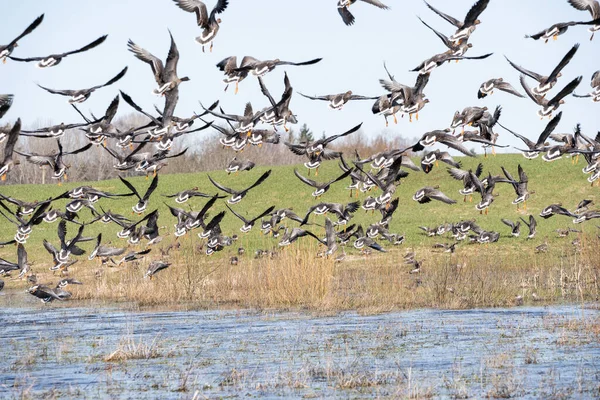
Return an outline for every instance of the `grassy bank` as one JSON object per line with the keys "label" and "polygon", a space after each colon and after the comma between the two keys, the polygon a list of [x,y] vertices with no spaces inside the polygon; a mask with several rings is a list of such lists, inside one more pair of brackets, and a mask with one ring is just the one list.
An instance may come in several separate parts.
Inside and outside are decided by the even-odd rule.
{"label": "grassy bank", "polygon": [[[542,301],[547,302],[597,300],[600,257],[597,253],[597,229],[593,221],[576,227],[585,233],[558,239],[555,229],[573,227],[571,218],[558,216],[545,220],[537,217],[542,208],[552,203],[561,203],[571,210],[584,198],[595,200],[599,189],[590,187],[581,171],[582,165],[572,165],[569,158],[548,164],[538,160],[527,161],[521,155],[503,155],[486,159],[459,158],[465,168],[475,168],[480,161],[484,164],[484,173],[501,174],[501,164],[516,176],[517,164],[521,164],[529,176],[531,195],[527,211],[518,211],[510,202],[516,197],[510,185],[498,184],[496,197],[488,215],[479,215],[472,202],[464,202],[458,191],[462,184],[449,178],[444,163],[428,174],[412,172],[397,190],[400,203],[389,231],[406,234],[406,244],[394,247],[387,242],[380,242],[389,252],[365,257],[348,247],[346,261],[340,264],[314,257],[318,250],[316,241],[306,237],[286,250],[277,248],[277,240],[260,234],[256,228],[247,235],[238,231],[242,223],[229,212],[221,225],[226,235],[239,234],[241,239],[217,255],[208,258],[198,250],[201,240],[194,234],[181,240],[182,246],[163,258],[157,248],[140,264],[115,268],[100,266],[84,257],[70,268],[71,275],[84,282],[83,286],[73,288],[74,298],[98,301],[135,301],[141,305],[205,307],[304,307],[323,310],[352,309],[386,310],[416,307],[446,307],[459,308],[507,305],[521,302],[515,296],[522,296],[524,302]],[[251,219],[273,204],[276,208],[291,207],[300,215],[317,202],[310,194],[312,190],[294,176],[292,167],[274,167],[271,177],[235,206],[235,210]],[[430,248],[434,243],[453,241],[447,237],[426,237],[418,226],[431,226],[474,218],[482,228],[501,232],[500,242],[487,246],[460,244],[455,254],[437,253]],[[166,238],[157,246],[164,248],[172,242],[175,221],[163,203],[176,204],[163,196],[196,186],[206,193],[217,193],[205,174],[161,175],[159,185],[147,210],[159,209],[161,233]],[[48,270],[52,260],[41,244],[43,238],[57,244],[56,225],[44,224],[36,227],[26,246],[33,269],[41,282],[58,281]],[[42,199],[59,194],[81,184],[71,183],[61,186],[6,186],[1,189],[3,194],[27,200]],[[538,233],[535,239],[511,238],[509,228],[502,224],[501,218],[516,220],[532,213],[538,221]],[[249,186],[268,168],[259,167],[237,176],[218,171],[209,174],[218,182],[237,189]],[[458,202],[455,206],[434,202],[422,205],[412,201],[412,195],[421,187],[435,185]],[[85,229],[85,236],[94,236],[100,233],[115,246],[127,246],[116,237],[117,225],[94,224]],[[162,272],[152,281],[142,279],[148,262],[162,258],[173,263],[172,267]],[[99,202],[104,209],[130,216],[134,199],[123,199]],[[335,202],[351,202],[345,182],[334,186],[320,201]],[[416,251],[418,260],[424,260],[421,273],[409,274],[411,267],[404,265],[402,257],[408,249]],[[94,187],[121,194],[126,190],[118,180],[91,183]],[[321,167],[318,180],[331,179],[340,173],[335,161]],[[352,221],[366,226],[379,220],[379,216],[360,210]],[[0,223],[1,239],[9,240],[15,232],[13,226],[3,219]],[[274,258],[254,259],[255,249],[275,249],[277,253]],[[12,260],[17,258],[13,245],[0,249],[0,257]],[[237,265],[230,265],[229,258],[237,253],[238,246],[247,249]],[[143,192],[150,183],[142,177],[131,179]],[[549,244],[549,253],[536,254],[534,248],[545,241]],[[8,287],[27,287],[27,282],[5,279]],[[188,201],[193,210],[199,210],[205,202],[201,198]],[[311,225],[310,230],[321,236],[323,228]],[[91,220],[90,211],[82,211],[81,220]],[[582,243],[579,250],[570,243],[577,237]],[[67,201],[59,201],[53,207],[62,209]],[[227,209],[220,202],[214,212]],[[311,217],[311,221],[323,222],[323,217]],[[82,247],[89,250],[94,244],[85,242]]]}

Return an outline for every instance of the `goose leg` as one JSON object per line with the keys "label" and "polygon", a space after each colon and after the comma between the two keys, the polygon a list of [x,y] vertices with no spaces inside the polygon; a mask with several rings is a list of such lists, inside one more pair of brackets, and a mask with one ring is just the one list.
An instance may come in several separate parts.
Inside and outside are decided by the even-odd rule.
{"label": "goose leg", "polygon": [[395,125],[396,124],[398,123],[398,122],[395,112],[393,115]]}
{"label": "goose leg", "polygon": [[236,85],[234,94],[236,94],[237,96],[239,89],[239,81],[236,81]]}
{"label": "goose leg", "polygon": [[384,116],[386,129],[388,127],[389,125],[389,124],[388,120],[386,116]]}
{"label": "goose leg", "polygon": [[210,50],[211,54],[213,50],[213,43],[211,40]]}
{"label": "goose leg", "polygon": [[488,215],[489,211],[489,208],[486,208],[485,211],[485,215]]}
{"label": "goose leg", "polygon": [[413,123],[412,122],[412,114],[409,114],[409,122]]}
{"label": "goose leg", "polygon": [[472,202],[473,198],[473,197],[472,193],[469,198],[469,202]]}
{"label": "goose leg", "polygon": [[419,118],[419,114],[417,111],[416,115],[416,119],[418,122]]}
{"label": "goose leg", "polygon": [[556,34],[553,36],[553,40],[556,41],[558,38],[558,34]]}

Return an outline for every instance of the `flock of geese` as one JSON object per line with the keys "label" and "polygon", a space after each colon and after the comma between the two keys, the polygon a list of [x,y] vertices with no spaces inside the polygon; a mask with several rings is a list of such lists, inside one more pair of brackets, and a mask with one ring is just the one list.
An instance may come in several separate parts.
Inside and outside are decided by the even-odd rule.
{"label": "flock of geese", "polygon": [[[58,222],[57,239],[45,239],[43,244],[53,260],[50,270],[68,274],[68,268],[87,252],[78,246],[87,240],[96,243],[88,258],[111,266],[134,262],[150,254],[153,245],[161,241],[158,210],[147,211],[151,198],[159,184],[159,172],[171,159],[182,156],[188,149],[176,152],[172,150],[187,134],[211,128],[221,133],[220,144],[238,153],[247,146],[280,145],[279,129],[298,122],[290,107],[294,90],[286,72],[283,76],[285,88],[281,96],[273,96],[261,78],[281,66],[314,66],[321,58],[304,61],[261,60],[245,55],[239,64],[235,55],[216,64],[223,73],[226,88],[233,83],[238,94],[240,81],[254,75],[269,104],[256,112],[249,102],[241,114],[227,114],[216,101],[197,115],[175,116],[180,86],[191,78],[178,76],[179,51],[172,35],[165,61],[131,40],[126,45],[134,57],[148,65],[156,84],[154,94],[165,99],[162,109],[143,110],[130,95],[121,91],[99,118],[82,113],[76,105],[85,102],[96,91],[115,84],[127,75],[127,67],[103,83],[84,89],[52,89],[40,85],[41,89],[66,98],[80,116],[82,121],[30,130],[23,129],[20,118],[0,132],[0,142],[6,142],[0,164],[0,176],[3,181],[23,160],[52,170],[52,177],[59,182],[67,178],[69,166],[63,159],[86,152],[93,146],[100,146],[114,158],[114,169],[154,176],[147,187],[139,187],[120,176],[124,190],[112,194],[89,186],[80,186],[53,198],[32,202],[0,194],[0,215],[17,228],[14,237],[1,245],[17,244],[17,262],[0,259],[0,276],[14,274],[33,283],[28,292],[46,302],[70,298],[66,285],[82,283],[72,278],[63,279],[56,286],[39,283],[28,261],[25,243],[37,224]],[[220,225],[227,212],[209,213],[217,201],[224,201],[229,212],[242,223],[241,232],[246,235],[258,223],[262,232],[276,238],[279,246],[287,246],[308,235],[323,246],[318,255],[343,261],[347,243],[367,254],[372,251],[385,252],[383,240],[395,246],[404,242],[404,235],[391,232],[388,227],[399,202],[396,192],[409,170],[429,173],[440,161],[449,165],[449,176],[462,182],[464,199],[481,196],[474,209],[487,214],[495,199],[494,190],[497,184],[512,185],[516,197],[511,203],[526,210],[529,195],[527,174],[520,165],[515,173],[502,168],[502,175],[484,174],[482,163],[474,170],[463,170],[447,151],[425,151],[418,166],[408,156],[439,144],[474,158],[475,154],[464,145],[470,141],[492,149],[499,147],[497,125],[524,142],[522,153],[528,160],[540,156],[549,163],[565,155],[585,157],[588,163],[583,170],[592,184],[600,178],[600,136],[586,137],[578,124],[573,134],[554,134],[563,112],[557,111],[570,95],[600,101],[600,71],[593,73],[589,94],[573,94],[584,78],[574,77],[554,95],[550,94],[561,78],[563,70],[580,48],[577,43],[547,75],[530,71],[510,60],[506,61],[519,72],[523,94],[501,77],[483,82],[476,97],[491,96],[495,90],[530,99],[539,105],[538,117],[551,119],[538,138],[530,139],[501,125],[501,106],[493,110],[473,105],[455,113],[448,128],[427,132],[413,145],[362,157],[357,152],[349,158],[330,147],[337,140],[360,130],[361,123],[342,133],[316,140],[284,144],[292,153],[305,158],[306,173],[295,169],[294,175],[311,189],[318,200],[333,186],[347,181],[351,199],[362,193],[374,193],[363,200],[346,203],[318,202],[300,216],[290,209],[271,206],[250,219],[238,206],[249,192],[270,178],[271,170],[264,173],[249,187],[235,188],[207,176],[221,194],[211,195],[196,187],[169,195],[168,209],[176,221],[173,235],[178,238],[197,230],[204,242],[207,256],[234,244],[239,235],[223,233]],[[454,27],[450,37],[421,22],[440,38],[447,50],[420,63],[413,71],[418,74],[413,86],[398,82],[385,66],[386,78],[379,80],[386,93],[375,98],[351,92],[313,96],[301,94],[306,99],[328,102],[330,109],[341,110],[348,101],[372,101],[372,113],[398,121],[398,113],[412,121],[429,102],[424,92],[434,70],[452,61],[485,59],[492,54],[465,56],[473,47],[469,40],[491,0],[477,0],[463,19],[457,19],[425,3],[429,9]],[[25,43],[44,20],[42,14],[12,41],[0,46],[1,62],[35,62],[39,68],[57,67],[63,60],[99,47],[108,36],[103,36],[76,50],[36,57],[21,57],[20,42]],[[226,11],[230,0],[218,0],[211,10],[200,0],[173,0],[181,10],[194,14],[201,34],[195,40],[211,52],[222,20],[217,17]],[[461,239],[485,244],[498,241],[500,233],[483,230],[473,219],[434,227],[421,227],[429,237],[450,234],[456,243],[435,246],[452,253]],[[558,23],[528,38],[547,41],[564,34],[570,26],[587,25],[592,35],[600,29],[600,6],[597,0],[566,0],[573,8],[591,13],[591,20]],[[593,202],[585,200],[571,211],[559,204],[548,205],[540,214],[541,219],[563,214],[577,223],[600,217],[600,211],[588,209]],[[107,245],[101,233],[96,237],[84,237],[85,227],[95,223],[118,225],[118,236],[134,246],[143,243],[143,251]],[[113,122],[121,101],[149,119],[146,125],[120,131]],[[17,147],[21,136],[55,140],[57,150],[49,154],[29,153]],[[420,204],[436,201],[451,204],[457,203],[437,187],[425,186],[412,196]],[[348,9],[356,3],[367,3],[384,10],[389,8],[378,0],[339,0],[337,6],[344,23],[351,26],[355,19]],[[131,198],[132,211],[141,217],[137,221],[104,209],[108,202],[124,197]],[[536,235],[537,220],[531,215],[518,221],[503,220],[513,236],[520,236],[521,222],[528,228],[528,239]],[[339,159],[340,174],[327,181],[316,180],[322,161]],[[379,213],[382,217],[366,228],[350,223],[359,208]],[[149,264],[146,276],[150,278],[171,265],[163,260],[178,241],[174,242]],[[63,149],[60,138],[83,132],[90,143],[75,149]],[[253,170],[255,163],[235,157],[227,167],[228,174]],[[196,212],[177,207],[195,196],[207,199],[205,205]],[[13,94],[0,95],[0,119],[12,106]],[[405,259],[419,273],[421,263],[411,253]],[[306,227],[325,226],[324,238]],[[82,221],[79,214],[85,208],[92,214],[90,221]],[[274,251],[256,250],[256,257],[273,255]],[[63,209],[56,206],[58,200],[68,201]],[[571,228],[558,234],[564,236],[577,230]],[[239,262],[235,255],[230,262]]]}

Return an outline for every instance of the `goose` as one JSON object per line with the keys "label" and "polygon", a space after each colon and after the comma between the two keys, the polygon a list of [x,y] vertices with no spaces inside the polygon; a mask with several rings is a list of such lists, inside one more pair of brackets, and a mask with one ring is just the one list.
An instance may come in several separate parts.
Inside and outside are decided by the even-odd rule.
{"label": "goose", "polygon": [[151,249],[150,248],[139,251],[132,251],[128,252],[125,256],[116,262],[117,266],[119,266],[124,263],[127,263],[137,261],[141,259],[151,251]]}
{"label": "goose", "polygon": [[227,174],[236,173],[236,174],[240,171],[248,171],[252,170],[255,166],[256,165],[254,162],[245,160],[245,161],[241,160],[237,160],[237,159],[235,156],[229,163],[226,169]]}
{"label": "goose", "polygon": [[[226,77],[222,80],[226,85],[224,91],[228,91],[227,90],[230,84],[235,83],[236,86],[234,94],[237,94],[239,91],[239,83],[245,79],[248,75],[248,70],[238,69],[237,64],[237,56],[232,56],[224,59],[216,64],[217,68],[224,73]],[[243,59],[242,62],[243,65]]]}
{"label": "goose", "polygon": [[269,109],[255,112],[253,110],[252,104],[250,102],[246,103],[243,115],[225,114],[221,108],[221,112],[217,112],[207,109],[202,106],[207,112],[214,116],[238,124],[234,129],[236,133],[247,133],[247,136],[250,137],[253,129],[260,122],[261,118]]}
{"label": "goose", "polygon": [[537,223],[533,215],[529,215],[529,221],[527,221],[521,217],[520,219],[527,226],[529,230],[529,235],[528,233],[527,239],[531,239],[535,237],[537,230]]}
{"label": "goose", "polygon": [[108,35],[104,35],[92,42],[85,46],[81,48],[76,50],[63,53],[49,55],[49,56],[40,57],[20,58],[9,56],[10,60],[21,62],[32,62],[37,61],[37,67],[42,68],[47,68],[55,66],[59,64],[67,56],[87,51],[92,49],[103,43],[106,39]]}
{"label": "goose", "polygon": [[85,127],[89,125],[88,123],[78,123],[68,124],[62,123],[60,124],[41,128],[33,130],[21,130],[21,136],[24,136],[40,138],[58,138],[63,137],[66,131],[77,128]]}
{"label": "goose", "polygon": [[14,150],[15,153],[25,157],[27,161],[42,168],[47,166],[52,169],[53,173],[51,178],[59,180],[59,185],[62,180],[67,180],[67,175],[66,173],[70,165],[65,164],[63,160],[63,156],[73,155],[85,152],[92,147],[92,143],[89,143],[81,148],[70,151],[63,151],[63,148],[60,139],[57,139],[58,152],[55,152],[45,155],[34,153],[26,153]]}
{"label": "goose", "polygon": [[588,210],[589,206],[593,205],[594,203],[594,201],[593,200],[585,199],[581,201],[580,201],[577,206],[574,212],[572,213],[576,214],[580,214],[580,213]]}
{"label": "goose", "polygon": [[[574,97],[583,98],[589,98],[591,97],[593,102],[600,102],[600,70],[594,72],[591,78],[590,86],[591,86],[593,90],[589,94],[583,95],[573,94]],[[1,118],[1,114],[0,112],[0,116]]]}
{"label": "goose", "polygon": [[228,6],[229,0],[218,0],[209,15],[206,5],[202,1],[196,0],[174,0],[177,6],[183,10],[188,12],[195,13],[198,26],[203,29],[201,35],[195,38],[195,41],[202,45],[202,50],[204,53],[206,44],[210,43],[210,52],[212,52],[214,40],[219,30],[222,20],[215,16],[224,12]]}
{"label": "goose", "polygon": [[374,114],[383,114],[385,118],[387,128],[387,116],[392,115],[395,123],[397,123],[396,112],[400,110],[404,113],[409,114],[409,122],[412,122],[412,116],[414,113],[418,121],[418,112],[423,109],[429,101],[426,97],[423,91],[429,81],[430,74],[419,74],[413,87],[399,83],[389,71],[384,62],[384,68],[388,76],[389,80],[381,79],[379,81],[383,88],[391,93],[387,97],[382,97],[376,101],[372,109]]}
{"label": "goose", "polygon": [[146,278],[153,279],[154,275],[172,265],[172,263],[169,263],[161,261],[154,261],[149,264],[149,265],[146,273],[144,277]]}
{"label": "goose", "polygon": [[152,92],[157,95],[163,95],[167,92],[179,86],[181,82],[189,81],[190,77],[185,77],[179,78],[177,74],[177,67],[179,60],[179,53],[176,44],[170,31],[169,30],[170,40],[170,48],[165,64],[158,58],[136,44],[130,38],[128,42],[128,48],[138,59],[150,65],[156,81],[159,87]]}
{"label": "goose", "polygon": [[476,191],[481,194],[481,201],[476,205],[476,209],[482,214],[485,209],[485,214],[488,215],[490,205],[493,203],[495,197],[493,193],[497,180],[489,173],[487,179],[487,184],[484,188],[483,184],[476,175],[470,172],[470,178],[476,187]]}
{"label": "goose", "polygon": [[28,288],[28,293],[40,299],[44,303],[48,303],[54,300],[64,301],[66,299],[62,296],[59,296],[54,289],[49,287],[45,285],[36,285]]}
{"label": "goose", "polygon": [[489,80],[488,80],[481,85],[478,92],[478,98],[481,99],[493,94],[494,89],[506,92],[515,96],[523,98],[526,97],[520,93],[509,83],[504,81],[503,78],[494,78]]}
{"label": "goose", "polygon": [[299,180],[308,185],[316,189],[311,195],[316,198],[320,198],[323,194],[327,192],[332,184],[339,181],[344,179],[349,176],[352,171],[350,170],[344,172],[339,176],[327,182],[319,183],[313,180],[307,178],[303,176],[294,168],[294,173]]}
{"label": "goose", "polygon": [[235,216],[241,220],[244,224],[239,230],[244,233],[248,233],[252,228],[256,222],[272,212],[276,206],[271,206],[266,210],[256,217],[250,220],[247,219],[243,216],[232,209],[226,203],[226,206]]}
{"label": "goose", "polygon": [[279,242],[278,245],[282,247],[287,246],[296,241],[301,237],[307,236],[307,235],[319,240],[319,238],[311,232],[304,229],[298,228],[296,227],[291,229],[286,228],[284,234],[282,238]]}
{"label": "goose", "polygon": [[523,141],[528,148],[529,149],[524,150],[520,150],[525,158],[529,159],[533,159],[538,157],[540,152],[543,151],[544,147],[548,146],[547,140],[550,135],[556,128],[562,117],[562,110],[547,124],[543,132],[539,136],[536,142],[530,140],[524,136],[517,133],[507,128],[500,124],[499,125],[504,129]]}
{"label": "goose", "polygon": [[19,159],[14,159],[13,156],[14,147],[20,135],[21,123],[20,117],[15,123],[9,132],[7,136],[6,143],[4,149],[4,155],[1,163],[0,164],[0,180],[5,181],[9,172],[13,169],[15,165],[19,165],[20,163]]}
{"label": "goose", "polygon": [[470,8],[463,21],[461,21],[446,14],[438,10],[425,1],[427,7],[457,28],[456,32],[449,38],[451,41],[456,42],[463,40],[468,40],[470,36],[481,22],[478,18],[488,6],[490,0],[479,0]]}
{"label": "goose", "polygon": [[556,41],[560,35],[566,33],[569,27],[581,25],[593,25],[595,26],[600,25],[600,19],[596,19],[591,21],[574,21],[557,23],[537,33],[530,35],[525,35],[525,38],[530,38],[537,41],[542,38],[546,44],[551,38]]}
{"label": "goose", "polygon": [[250,56],[245,56],[242,61],[237,71],[242,71],[251,72],[254,76],[261,77],[274,70],[278,66],[284,65],[291,66],[302,66],[313,65],[321,61],[323,58],[318,58],[302,62],[297,62],[283,61],[279,59],[269,60],[259,60]]}
{"label": "goose", "polygon": [[6,63],[6,58],[10,56],[14,49],[19,46],[18,43],[22,38],[28,35],[34,31],[42,22],[44,18],[44,14],[41,14],[18,36],[6,45],[0,45],[0,59],[4,63]]}
{"label": "goose", "polygon": [[380,97],[371,97],[353,94],[352,90],[343,93],[326,95],[318,96],[310,96],[300,93],[300,95],[311,100],[318,100],[325,101],[329,102],[329,108],[336,110],[342,110],[344,106],[350,101],[371,100],[375,100]]}
{"label": "goose", "polygon": [[359,225],[354,235],[356,239],[353,244],[354,248],[361,250],[362,253],[366,255],[366,249],[372,249],[381,252],[385,253],[386,251],[382,246],[372,239],[367,237],[364,232],[362,226]]}
{"label": "goose", "polygon": [[143,196],[141,196],[134,186],[128,181],[123,178],[124,177],[119,176],[119,178],[124,185],[137,197],[139,201],[132,207],[133,212],[139,215],[143,213],[147,208],[149,199],[152,194],[156,189],[158,185],[158,174],[153,179],[150,185]]}
{"label": "goose", "polygon": [[353,214],[357,211],[361,204],[357,201],[346,204],[336,203],[320,203],[309,208],[304,218],[301,219],[300,226],[307,224],[311,214],[320,215],[325,215],[328,213],[333,213],[338,217],[338,221],[335,225],[346,225],[349,220],[351,219]]}
{"label": "goose", "polygon": [[8,213],[6,214],[0,210],[0,214],[17,227],[17,231],[14,238],[17,243],[25,243],[32,231],[34,226],[39,225],[43,220],[45,212],[51,204],[51,200],[46,200],[33,212],[29,220],[24,220],[19,213],[14,213],[0,200],[0,206]]}
{"label": "goose", "polygon": [[118,110],[119,102],[119,96],[117,95],[111,102],[105,112],[104,116],[85,129],[87,138],[97,145],[101,144],[105,146],[105,141],[108,133],[116,133],[117,131],[112,122]]}
{"label": "goose", "polygon": [[536,114],[542,119],[546,117],[552,118],[552,114],[565,102],[564,98],[573,92],[578,87],[582,80],[582,76],[577,77],[568,84],[557,94],[553,98],[549,100],[542,96],[534,93],[526,83],[524,75],[521,75],[520,82],[528,96],[537,104],[542,108]]}
{"label": "goose", "polygon": [[261,91],[269,101],[271,105],[270,107],[264,109],[264,114],[261,115],[261,121],[267,124],[271,124],[276,130],[276,126],[283,126],[285,131],[290,132],[286,125],[288,123],[293,124],[297,124],[298,120],[289,107],[293,93],[293,88],[288,77],[287,72],[284,72],[284,92],[279,102],[276,102],[270,93],[261,77],[258,78],[259,84]]}
{"label": "goose", "polygon": [[[8,111],[12,105],[13,101],[14,95],[10,94],[3,94],[1,95],[0,96],[0,118],[2,118]],[[4,139],[8,136],[6,134],[2,134],[0,138],[0,142],[6,140]]]}
{"label": "goose", "polygon": [[480,107],[475,106],[471,107],[467,107],[460,111],[456,111],[453,117],[450,127],[451,129],[455,129],[460,126],[463,127],[463,133],[464,131],[464,127],[468,125],[471,126],[476,121],[480,120],[483,116],[486,111],[487,111],[487,107]]}
{"label": "goose", "polygon": [[102,240],[102,234],[100,233],[97,237],[95,246],[88,258],[90,261],[96,258],[100,259],[105,258],[109,258],[119,256],[125,252],[126,248],[119,248],[106,246],[101,244]]}
{"label": "goose", "polygon": [[561,238],[569,236],[570,233],[580,233],[583,231],[575,229],[569,227],[565,229],[558,229],[554,230],[557,232],[557,237]]}
{"label": "goose", "polygon": [[503,172],[507,179],[511,182],[516,193],[517,197],[512,203],[513,205],[517,205],[517,211],[519,208],[519,204],[522,203],[524,204],[524,210],[527,210],[527,200],[530,196],[530,194],[534,194],[534,191],[529,192],[527,188],[528,182],[528,178],[526,174],[520,164],[518,166],[518,172],[519,180],[517,181],[513,178],[511,174],[502,166],[501,168]]}
{"label": "goose", "polygon": [[571,217],[576,217],[578,216],[574,214],[567,210],[566,208],[562,207],[562,206],[561,202],[557,204],[552,204],[542,209],[542,210],[539,215],[541,217],[545,219],[547,219],[553,216],[554,215],[563,215]]}
{"label": "goose", "polygon": [[113,150],[108,147],[102,147],[116,160],[116,164],[113,164],[113,168],[120,171],[130,170],[143,161],[147,160],[151,155],[150,153],[142,153],[141,150],[150,142],[143,141],[131,152],[127,154],[122,155]]}
{"label": "goose", "polygon": [[[354,24],[355,18],[351,12],[349,11],[349,7],[353,4],[359,0],[338,0],[337,8],[340,15],[342,19],[346,26],[350,26]],[[379,0],[360,0],[366,3],[370,4],[384,10],[386,10],[390,8]]]}
{"label": "goose", "polygon": [[64,96],[68,96],[72,97],[68,100],[68,104],[78,103],[82,103],[88,99],[94,91],[104,87],[110,86],[118,81],[126,74],[128,67],[123,68],[117,75],[105,83],[100,85],[94,86],[90,88],[85,89],[71,90],[61,90],[51,89],[38,84],[39,87],[49,92],[49,93],[56,94]]}
{"label": "goose", "polygon": [[521,221],[517,221],[516,223],[507,219],[500,219],[503,223],[511,228],[511,236],[515,237],[519,237],[520,235],[520,229]]}
{"label": "goose", "polygon": [[579,44],[575,44],[565,55],[558,64],[547,77],[526,69],[516,64],[506,57],[505,57],[511,66],[521,73],[533,79],[539,84],[531,89],[534,94],[542,96],[548,93],[556,84],[562,75],[562,71],[569,63],[579,48]]}
{"label": "goose", "polygon": [[12,271],[20,271],[19,278],[22,278],[30,269],[30,265],[27,260],[27,253],[22,243],[18,243],[17,248],[17,262],[15,263],[10,262],[1,258],[0,259],[0,276],[7,275]]}
{"label": "goose", "polygon": [[341,153],[331,151],[326,147],[334,141],[339,138],[347,136],[357,131],[361,128],[362,124],[362,123],[341,134],[331,136],[314,141],[309,141],[298,144],[294,144],[287,142],[283,142],[295,155],[306,156],[309,158],[309,162],[305,163],[305,167],[309,169],[309,175],[311,169],[316,169],[315,175],[318,175],[318,168],[321,163],[321,159],[329,160],[340,157]]}
{"label": "goose", "polygon": [[592,19],[596,21],[594,25],[589,28],[589,30],[592,34],[589,41],[593,40],[595,32],[600,31],[600,4],[598,0],[568,0],[570,5],[579,10],[584,11],[588,11],[591,13]]}
{"label": "goose", "polygon": [[[464,196],[464,202],[466,202],[467,195],[470,196],[469,201],[472,201],[472,195],[477,189],[476,185],[471,178],[472,170],[465,170],[459,169],[459,166],[454,168],[448,168],[447,170],[450,176],[455,179],[463,182],[463,189],[459,189],[459,193]],[[474,174],[475,177],[479,179],[481,177],[483,170],[483,164],[479,163]]]}
{"label": "goose", "polygon": [[224,186],[214,181],[212,177],[208,174],[208,178],[214,186],[223,191],[227,193],[233,195],[226,202],[233,205],[240,202],[247,194],[250,190],[264,182],[271,174],[272,170],[268,170],[260,176],[258,180],[253,184],[247,188],[240,190],[235,190]]}
{"label": "goose", "polygon": [[378,188],[382,190],[382,194],[376,197],[374,204],[369,204],[367,198],[363,204],[363,209],[368,210],[373,210],[373,212],[378,205],[384,205],[388,208],[393,196],[397,189],[396,182],[402,178],[407,176],[407,174],[400,174],[401,157],[394,161],[387,171],[387,175],[378,177],[361,169],[359,165],[355,167],[365,174]]}
{"label": "goose", "polygon": [[591,219],[600,218],[600,211],[594,210],[589,210],[579,214],[573,221],[573,223],[578,224],[586,221]]}
{"label": "goose", "polygon": [[[195,197],[210,198],[215,197],[198,191],[199,190],[198,186],[193,188],[188,190],[181,191],[177,193],[170,195],[164,195],[165,197],[170,198],[175,198],[175,203],[182,204],[188,201],[190,198]],[[218,196],[217,194],[217,198],[221,199],[227,196]]]}
{"label": "goose", "polygon": [[452,54],[456,56],[462,56],[473,46],[472,43],[468,43],[469,40],[463,39],[456,41],[451,40],[445,35],[436,30],[424,21],[419,17],[417,17],[423,24],[436,34]]}
{"label": "goose", "polygon": [[431,172],[434,165],[438,166],[438,161],[441,161],[452,166],[456,168],[460,168],[461,164],[453,159],[448,152],[441,152],[440,150],[436,150],[432,152],[425,152],[421,160],[421,169],[427,174]]}
{"label": "goose", "polygon": [[419,72],[420,75],[425,75],[430,74],[433,70],[442,65],[446,62],[452,61],[469,60],[476,60],[485,59],[493,55],[493,53],[489,53],[479,56],[473,56],[473,57],[461,55],[456,55],[450,50],[443,53],[437,54],[429,58],[410,71],[413,72]]}
{"label": "goose", "polygon": [[427,147],[432,146],[436,143],[441,143],[470,157],[476,157],[475,153],[465,147],[456,137],[449,133],[452,129],[446,128],[447,129],[431,131],[424,134],[422,136],[416,144],[410,147],[415,152],[422,151]]}
{"label": "goose", "polygon": [[419,202],[420,204],[424,204],[429,202],[433,200],[437,200],[447,204],[455,204],[456,202],[455,200],[451,199],[439,190],[439,186],[432,187],[424,187],[418,190],[413,196],[413,200]]}
{"label": "goose", "polygon": [[325,227],[326,235],[324,240],[316,238],[319,242],[327,247],[327,250],[320,256],[325,256],[327,259],[331,256],[337,251],[338,247],[338,237],[334,229],[332,221],[327,217],[325,223]]}

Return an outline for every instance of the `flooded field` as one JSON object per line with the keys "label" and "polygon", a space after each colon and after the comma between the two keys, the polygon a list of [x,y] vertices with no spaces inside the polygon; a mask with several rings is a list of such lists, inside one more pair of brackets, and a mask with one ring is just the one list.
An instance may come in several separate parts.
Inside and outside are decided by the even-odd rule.
{"label": "flooded field", "polygon": [[107,308],[72,308],[32,304],[28,307],[6,307],[7,300],[0,297],[0,320],[3,340],[0,364],[0,398],[139,398],[182,399],[253,397],[268,398],[288,397],[301,398],[422,398],[435,397],[458,398],[591,398],[600,396],[600,312],[592,307],[571,306],[458,311],[420,310],[366,316],[350,313],[326,316],[298,313],[276,313],[241,311],[136,312]]}

